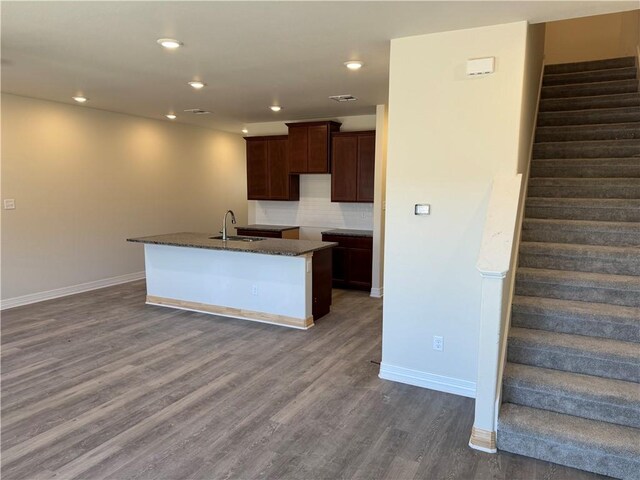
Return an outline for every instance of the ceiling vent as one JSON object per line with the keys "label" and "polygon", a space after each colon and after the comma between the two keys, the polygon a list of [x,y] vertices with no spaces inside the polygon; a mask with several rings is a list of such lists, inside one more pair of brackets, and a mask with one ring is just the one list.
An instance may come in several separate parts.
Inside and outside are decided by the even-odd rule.
{"label": "ceiling vent", "polygon": [[347,95],[343,95],[329,96],[328,98],[338,102],[344,102],[355,101],[358,99],[352,95],[345,94]]}
{"label": "ceiling vent", "polygon": [[185,109],[184,112],[198,115],[202,115],[211,114],[211,113],[212,112],[197,108],[192,108],[194,109]]}

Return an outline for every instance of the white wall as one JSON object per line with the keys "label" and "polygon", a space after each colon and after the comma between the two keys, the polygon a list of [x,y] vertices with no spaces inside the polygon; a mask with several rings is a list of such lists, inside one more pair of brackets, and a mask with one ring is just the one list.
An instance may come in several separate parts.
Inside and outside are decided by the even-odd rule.
{"label": "white wall", "polygon": [[42,298],[42,292],[60,289],[139,273],[144,270],[142,245],[125,242],[128,237],[183,231],[219,231],[224,210],[232,207],[242,223],[247,219],[245,145],[241,136],[163,121],[157,121],[89,108],[2,94],[2,198],[15,198],[16,210],[2,210],[2,299]]}
{"label": "white wall", "polygon": [[640,43],[640,10],[578,18],[546,23],[545,55],[547,64],[552,64],[585,61],[636,55],[636,50]]}
{"label": "white wall", "polygon": [[[391,42],[385,257],[385,300],[383,314],[383,351],[381,377],[470,396],[475,394],[481,278],[476,268],[488,197],[493,177],[498,173],[515,174],[519,168],[521,115],[527,31],[527,22],[499,25],[403,38]],[[465,70],[466,59],[496,56],[496,73],[481,77],[466,77]],[[431,203],[431,216],[413,216],[415,203]],[[444,336],[444,351],[431,349],[434,335]]]}
{"label": "white wall", "polygon": [[[337,203],[331,202],[331,176],[327,174],[300,175],[300,202],[249,201],[249,211],[248,215],[249,223],[266,224],[299,225],[301,229],[301,238],[319,240],[323,230],[334,228],[373,229],[373,204]],[[339,117],[330,119],[342,123],[341,131],[376,130],[376,115],[360,115],[362,116]],[[286,126],[287,120],[272,122],[248,124],[249,136],[274,135],[283,135],[289,133]]]}

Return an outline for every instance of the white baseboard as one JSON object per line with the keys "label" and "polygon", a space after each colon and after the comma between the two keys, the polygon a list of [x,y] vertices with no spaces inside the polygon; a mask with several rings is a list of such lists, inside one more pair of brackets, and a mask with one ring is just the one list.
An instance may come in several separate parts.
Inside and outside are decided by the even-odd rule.
{"label": "white baseboard", "polygon": [[27,295],[5,299],[0,302],[0,310],[8,309],[39,302],[71,295],[125,283],[145,278],[145,272],[142,271],[85,283]]}
{"label": "white baseboard", "polygon": [[380,378],[443,392],[474,398],[476,394],[476,383],[472,382],[450,377],[448,377],[382,363],[380,367],[379,376]]}
{"label": "white baseboard", "polygon": [[379,287],[381,288],[372,288],[371,291],[370,296],[376,298],[382,298],[383,296],[383,287]]}

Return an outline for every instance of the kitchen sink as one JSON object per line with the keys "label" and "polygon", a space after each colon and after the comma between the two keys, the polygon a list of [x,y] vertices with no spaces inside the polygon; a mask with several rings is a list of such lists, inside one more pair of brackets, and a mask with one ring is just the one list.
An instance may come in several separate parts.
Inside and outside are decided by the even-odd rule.
{"label": "kitchen sink", "polygon": [[[258,237],[257,237],[235,236],[228,236],[226,241],[232,241],[251,242],[260,241],[265,239],[266,238]],[[209,237],[209,239],[213,239],[222,240],[222,236],[212,236],[214,237]]]}

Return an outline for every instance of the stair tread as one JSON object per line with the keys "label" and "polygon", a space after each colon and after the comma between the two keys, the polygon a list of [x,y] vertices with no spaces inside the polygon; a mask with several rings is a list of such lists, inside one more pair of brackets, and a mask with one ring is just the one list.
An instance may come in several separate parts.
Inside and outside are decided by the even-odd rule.
{"label": "stair tread", "polygon": [[611,72],[615,73],[620,72],[636,72],[635,66],[619,66],[621,67],[608,68],[604,68],[593,70],[574,72],[549,73],[545,73],[543,78],[563,78],[573,76],[577,74],[582,74],[587,75],[592,74],[597,75],[602,74],[606,72]]}
{"label": "stair tread", "polygon": [[[539,113],[574,111],[582,109],[592,111],[597,111],[601,109],[620,108],[627,108],[631,106],[636,106],[640,104],[640,92],[634,92],[630,93],[618,93],[587,96],[553,98],[541,99],[540,108]],[[580,105],[583,108],[575,108]]]}
{"label": "stair tread", "polygon": [[[640,222],[616,222],[604,221],[582,220],[556,219],[544,219],[528,218],[524,220],[524,227],[539,227],[553,229],[560,227],[568,230],[581,231],[589,231],[605,233],[608,232],[621,232],[621,231],[640,234]],[[543,179],[546,177],[539,177],[538,178]]]}
{"label": "stair tread", "polygon": [[[547,117],[559,117],[573,115],[582,113],[589,114],[598,113],[599,115],[613,113],[637,112],[637,106],[625,106],[623,107],[614,107],[595,109],[562,110],[558,111],[540,111],[538,116]],[[583,97],[563,97],[562,100],[566,100],[570,98],[585,98]],[[546,100],[561,100],[554,98],[552,99],[543,99]],[[604,96],[606,95],[598,95],[598,97]]]}
{"label": "stair tread", "polygon": [[534,177],[529,179],[529,185],[540,186],[593,186],[601,186],[605,184],[609,184],[615,186],[631,186],[633,187],[640,186],[640,178],[628,177],[544,177]]}
{"label": "stair tread", "polygon": [[622,209],[631,208],[635,209],[640,208],[640,199],[597,198],[578,198],[556,197],[527,197],[527,207],[536,206],[567,207],[594,209],[592,208],[620,208]]}
{"label": "stair tread", "polygon": [[640,166],[640,157],[599,157],[597,158],[538,158],[540,159],[533,158],[530,162],[540,165],[547,163],[551,165],[567,165],[579,167],[590,166]]}
{"label": "stair tread", "polygon": [[527,345],[561,352],[571,352],[594,359],[610,359],[629,364],[629,368],[640,368],[640,344],[605,338],[562,333],[518,327],[511,327],[509,334],[509,344],[515,346]]}
{"label": "stair tread", "polygon": [[578,82],[565,84],[555,85],[546,85],[542,86],[543,91],[546,90],[556,89],[561,90],[565,89],[582,88],[595,87],[611,85],[611,86],[618,85],[626,85],[631,84],[635,82],[637,83],[637,79],[617,79],[615,80],[598,81],[590,82]]}
{"label": "stair tread", "polygon": [[587,257],[608,257],[614,255],[624,256],[628,255],[633,256],[640,256],[640,247],[632,246],[615,246],[597,245],[579,244],[563,243],[543,242],[521,241],[521,251],[531,253],[535,252],[552,253],[559,255],[573,256],[578,255]]}
{"label": "stair tread", "polygon": [[630,145],[633,146],[640,145],[640,140],[636,139],[610,139],[606,140],[578,140],[558,141],[540,142],[536,142],[535,145],[548,147],[557,146],[561,146],[567,148],[574,146],[594,147],[595,146],[608,146],[612,145],[619,146],[626,146]]}
{"label": "stair tread", "polygon": [[515,295],[513,299],[512,308],[517,311],[532,313],[553,313],[561,316],[572,317],[578,316],[603,321],[614,321],[618,323],[631,324],[636,324],[640,327],[640,308],[607,304],[550,298]]}
{"label": "stair tread", "polygon": [[560,282],[567,285],[586,287],[591,287],[596,286],[600,288],[606,288],[623,290],[636,291],[640,294],[640,276],[618,275],[601,273],[581,272],[549,269],[527,268],[517,268],[517,276],[535,280],[540,283],[556,283]]}
{"label": "stair tread", "polygon": [[638,439],[640,429],[594,420],[528,407],[507,403],[502,405],[498,423],[498,437],[501,432],[510,432],[539,438],[561,445],[574,444],[595,448],[600,451],[616,456],[631,456],[636,459],[640,454],[640,443]]}
{"label": "stair tread", "polygon": [[578,72],[598,70],[619,68],[623,66],[636,66],[636,60],[634,56],[625,56],[606,59],[593,60],[585,61],[550,64],[545,65],[544,72],[546,74],[560,73],[559,70],[568,70],[570,72]]}
{"label": "stair tread", "polygon": [[631,406],[635,409],[640,409],[640,386],[636,383],[622,380],[612,379],[577,373],[563,371],[528,365],[508,362],[505,367],[504,376],[505,383],[522,388],[534,389],[545,393],[566,396],[581,396],[617,404]]}
{"label": "stair tread", "polygon": [[603,124],[582,124],[574,125],[552,126],[543,126],[537,127],[537,132],[543,131],[556,132],[568,132],[588,130],[597,130],[602,129],[607,130],[630,129],[640,129],[640,121],[635,121],[633,122],[605,123]]}

